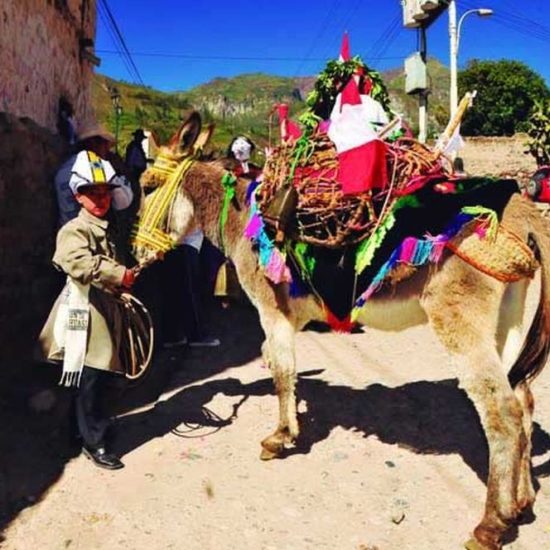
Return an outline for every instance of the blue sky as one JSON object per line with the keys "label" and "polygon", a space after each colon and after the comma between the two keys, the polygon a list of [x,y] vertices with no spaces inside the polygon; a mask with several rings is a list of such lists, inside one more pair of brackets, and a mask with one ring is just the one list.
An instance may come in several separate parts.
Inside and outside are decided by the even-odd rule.
{"label": "blue sky", "polygon": [[[326,59],[338,56],[343,31],[347,30],[350,35],[352,54],[361,54],[368,65],[380,70],[402,66],[405,57],[417,49],[417,32],[403,28],[400,0],[225,0],[106,0],[145,84],[164,91],[185,90],[219,76],[230,77],[241,73],[260,72],[289,76],[314,75],[324,66]],[[543,76],[550,86],[550,0],[457,0],[459,16],[468,9],[480,7],[492,8],[495,13],[493,17],[481,18],[474,14],[467,17],[462,28],[458,67],[464,67],[469,59],[516,59],[522,61]],[[99,9],[96,49],[102,60],[98,72],[129,81],[134,81],[119,54],[113,53],[117,49],[103,14],[102,0],[98,0]],[[448,19],[445,12],[428,30],[428,54],[448,65],[449,52]]]}

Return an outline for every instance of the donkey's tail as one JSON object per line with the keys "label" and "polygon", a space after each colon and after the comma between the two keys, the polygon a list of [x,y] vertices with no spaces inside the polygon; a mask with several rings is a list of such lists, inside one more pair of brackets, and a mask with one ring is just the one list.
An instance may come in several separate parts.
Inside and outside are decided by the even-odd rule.
{"label": "donkey's tail", "polygon": [[522,382],[529,382],[539,375],[546,364],[550,351],[550,230],[544,225],[549,223],[537,212],[531,215],[531,230],[529,234],[529,243],[532,247],[541,265],[541,285],[539,303],[532,323],[518,357],[508,375],[509,382],[513,388]]}

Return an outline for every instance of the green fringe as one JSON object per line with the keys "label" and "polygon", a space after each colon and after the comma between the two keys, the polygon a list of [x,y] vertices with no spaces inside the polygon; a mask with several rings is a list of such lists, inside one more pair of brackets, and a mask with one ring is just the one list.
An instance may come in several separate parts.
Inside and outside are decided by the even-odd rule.
{"label": "green fringe", "polygon": [[421,203],[417,197],[413,195],[407,195],[397,200],[382,222],[371,235],[361,242],[357,249],[355,263],[355,270],[358,275],[362,273],[371,263],[375,253],[381,245],[390,229],[395,225],[395,212],[404,207],[416,208],[421,206]]}
{"label": "green fringe", "polygon": [[316,263],[316,258],[310,255],[310,247],[307,243],[299,242],[295,244],[293,249],[294,255],[301,272],[305,279],[310,279],[315,269]]}

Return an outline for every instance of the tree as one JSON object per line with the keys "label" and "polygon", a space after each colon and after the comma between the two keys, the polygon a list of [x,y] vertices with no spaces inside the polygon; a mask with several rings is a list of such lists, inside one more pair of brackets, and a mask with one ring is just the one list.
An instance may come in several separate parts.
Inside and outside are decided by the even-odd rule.
{"label": "tree", "polygon": [[462,134],[467,135],[484,135],[488,136],[511,135],[518,131],[525,131],[527,127],[527,122],[533,110],[535,101],[550,97],[550,92],[542,77],[521,62],[509,60],[491,61],[472,60],[467,68],[459,73],[459,90],[461,96],[467,91],[477,90],[478,93],[473,106],[467,113],[462,124]]}
{"label": "tree", "polygon": [[538,166],[550,165],[550,99],[535,102],[535,108],[528,122],[527,132],[529,136],[528,147],[528,152],[534,156]]}

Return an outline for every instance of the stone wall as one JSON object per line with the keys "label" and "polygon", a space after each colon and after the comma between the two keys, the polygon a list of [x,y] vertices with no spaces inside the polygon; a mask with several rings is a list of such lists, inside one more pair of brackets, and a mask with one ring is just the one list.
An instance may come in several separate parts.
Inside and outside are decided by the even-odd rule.
{"label": "stone wall", "polygon": [[18,362],[31,356],[37,332],[44,321],[62,282],[59,275],[52,267],[51,260],[54,249],[57,219],[57,210],[53,185],[53,177],[66,152],[65,146],[59,137],[28,119],[20,119],[0,112],[0,359],[17,358]]}
{"label": "stone wall", "polygon": [[91,114],[91,88],[93,68],[88,61],[80,59],[80,38],[95,38],[96,0],[1,0],[0,5],[0,111],[31,118],[39,124],[53,131],[56,127],[57,111],[60,96],[64,96],[74,105],[76,121],[87,119]]}

